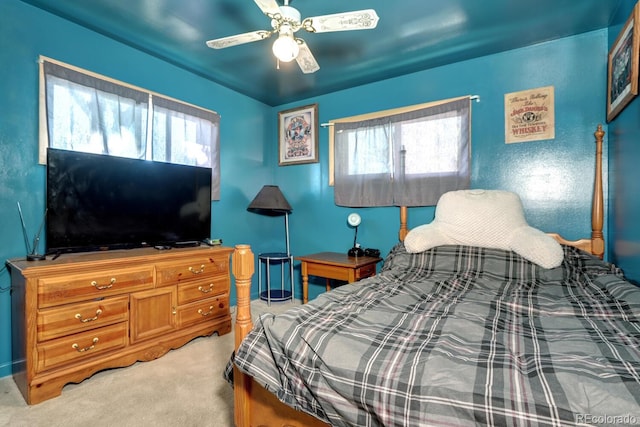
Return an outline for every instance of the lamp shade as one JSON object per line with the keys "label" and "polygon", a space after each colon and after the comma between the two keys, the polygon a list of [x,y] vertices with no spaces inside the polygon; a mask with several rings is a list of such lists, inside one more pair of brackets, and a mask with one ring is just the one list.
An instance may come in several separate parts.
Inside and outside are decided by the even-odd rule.
{"label": "lamp shade", "polygon": [[280,190],[278,186],[272,185],[264,185],[247,208],[248,211],[261,214],[274,216],[286,214],[291,212],[292,208]]}
{"label": "lamp shade", "polygon": [[355,213],[350,213],[347,218],[347,221],[349,225],[353,227],[357,227],[361,222],[361,218],[359,214]]}

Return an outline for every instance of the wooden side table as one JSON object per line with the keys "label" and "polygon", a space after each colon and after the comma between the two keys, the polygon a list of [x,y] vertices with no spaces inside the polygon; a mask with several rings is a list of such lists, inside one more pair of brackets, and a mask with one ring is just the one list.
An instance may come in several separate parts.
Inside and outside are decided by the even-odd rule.
{"label": "wooden side table", "polygon": [[301,265],[303,289],[303,303],[308,303],[308,277],[311,275],[326,278],[326,291],[331,290],[330,279],[341,280],[350,283],[372,276],[376,275],[376,264],[382,260],[382,258],[365,256],[361,257],[351,257],[344,253],[328,252],[318,253],[294,258],[301,261]]}

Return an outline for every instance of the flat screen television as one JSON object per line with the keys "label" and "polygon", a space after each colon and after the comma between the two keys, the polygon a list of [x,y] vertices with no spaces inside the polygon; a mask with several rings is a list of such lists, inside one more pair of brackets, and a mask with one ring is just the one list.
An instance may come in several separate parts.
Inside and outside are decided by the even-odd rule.
{"label": "flat screen television", "polygon": [[196,244],[210,236],[211,218],[211,168],[206,168],[48,148],[47,154],[46,195],[46,254],[132,248],[150,246],[174,246]]}

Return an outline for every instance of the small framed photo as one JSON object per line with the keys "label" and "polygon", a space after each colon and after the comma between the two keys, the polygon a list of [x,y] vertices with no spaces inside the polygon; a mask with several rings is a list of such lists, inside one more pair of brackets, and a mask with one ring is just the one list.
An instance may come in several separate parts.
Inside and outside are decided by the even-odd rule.
{"label": "small framed photo", "polygon": [[319,161],[318,152],[318,103],[278,112],[278,130],[279,164],[281,166],[311,163],[315,163]]}
{"label": "small framed photo", "polygon": [[609,52],[608,61],[607,118],[607,122],[612,121],[638,93],[640,42],[640,9],[637,3],[616,39]]}

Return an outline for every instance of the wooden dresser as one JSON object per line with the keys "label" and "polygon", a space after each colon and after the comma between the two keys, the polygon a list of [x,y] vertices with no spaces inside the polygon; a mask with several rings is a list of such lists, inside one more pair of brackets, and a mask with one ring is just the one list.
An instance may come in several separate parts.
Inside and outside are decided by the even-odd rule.
{"label": "wooden dresser", "polygon": [[35,404],[59,395],[65,384],[79,382],[103,369],[130,365],[135,362],[155,359],[199,336],[210,335],[215,332],[221,335],[232,331],[229,304],[231,247],[194,247],[159,251],[151,248],[62,255],[55,260],[35,261],[28,262],[23,259],[9,260],[7,264],[11,275],[12,297],[12,337],[13,377],[28,404]]}

